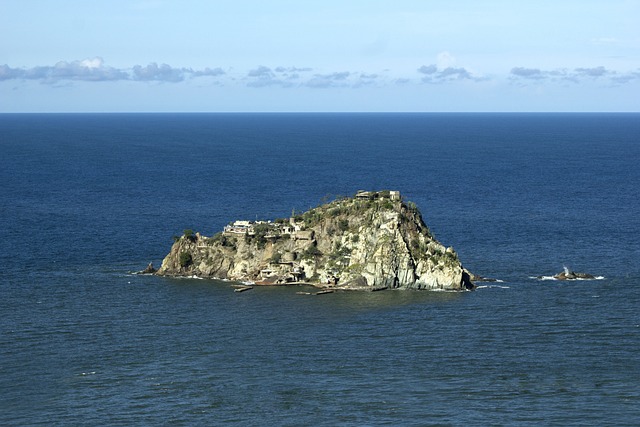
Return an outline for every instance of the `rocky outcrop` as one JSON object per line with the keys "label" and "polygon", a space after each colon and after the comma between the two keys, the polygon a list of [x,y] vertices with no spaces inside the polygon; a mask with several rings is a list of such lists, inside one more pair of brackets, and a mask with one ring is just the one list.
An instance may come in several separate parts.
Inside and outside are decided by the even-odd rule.
{"label": "rocky outcrop", "polygon": [[153,274],[157,272],[157,271],[154,267],[152,262],[150,262],[145,269],[134,273],[135,274],[145,275],[146,274]]}
{"label": "rocky outcrop", "polygon": [[596,278],[595,276],[587,273],[574,272],[566,268],[565,267],[564,271],[553,276],[557,280],[595,280]]}
{"label": "rocky outcrop", "polygon": [[325,287],[374,290],[389,288],[459,290],[474,289],[470,273],[463,268],[454,249],[438,242],[430,232],[415,204],[402,202],[398,192],[361,192],[356,197],[337,200],[288,219],[280,219],[273,222],[257,222],[237,221],[210,238],[189,232],[177,239],[156,274],[171,276],[195,276],[254,282],[260,284],[308,283]]}

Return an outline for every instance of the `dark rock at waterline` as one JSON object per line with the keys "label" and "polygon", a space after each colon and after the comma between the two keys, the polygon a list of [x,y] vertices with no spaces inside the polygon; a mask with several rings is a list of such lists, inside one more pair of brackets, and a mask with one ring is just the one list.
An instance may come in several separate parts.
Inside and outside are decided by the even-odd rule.
{"label": "dark rock at waterline", "polygon": [[136,273],[137,274],[153,274],[158,270],[156,269],[155,269],[152,262],[150,262],[147,267],[143,270]]}
{"label": "dark rock at waterline", "polygon": [[585,280],[592,280],[596,278],[596,277],[590,274],[586,273],[575,272],[566,270],[553,276],[556,280],[576,280],[580,279]]}
{"label": "dark rock at waterline", "polygon": [[469,276],[469,280],[472,282],[498,282],[498,279],[486,277],[468,272],[469,271],[465,270],[468,274]]}

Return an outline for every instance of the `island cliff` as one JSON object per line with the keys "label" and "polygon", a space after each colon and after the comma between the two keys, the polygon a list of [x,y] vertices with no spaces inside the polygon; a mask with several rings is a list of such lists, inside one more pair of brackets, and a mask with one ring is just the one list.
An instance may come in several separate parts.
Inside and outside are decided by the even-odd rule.
{"label": "island cliff", "polygon": [[175,242],[156,274],[167,276],[193,276],[255,282],[259,284],[307,283],[324,287],[375,290],[387,288],[457,290],[474,289],[470,273],[463,268],[453,247],[446,248],[431,234],[415,204],[402,201],[400,194],[394,191],[368,192],[361,191],[351,198],[341,198],[290,218],[266,222],[235,221],[210,238],[187,230],[183,236],[175,238]]}

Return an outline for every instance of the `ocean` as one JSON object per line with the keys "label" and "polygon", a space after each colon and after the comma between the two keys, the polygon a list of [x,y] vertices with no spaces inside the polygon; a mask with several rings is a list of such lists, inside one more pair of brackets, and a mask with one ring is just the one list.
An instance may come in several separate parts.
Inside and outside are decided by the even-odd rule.
{"label": "ocean", "polygon": [[[638,425],[640,413],[640,114],[0,114],[0,425],[342,425]],[[477,274],[498,279],[471,292],[388,291],[372,293],[336,293],[318,296],[297,295],[297,287],[259,288],[236,294],[226,282],[132,275],[150,262],[159,267],[175,236],[190,228],[210,236],[235,219],[273,219],[304,211],[336,196],[381,189],[399,190],[405,199],[415,202],[437,240],[456,249],[464,267]],[[566,268],[599,276],[598,280],[564,281],[542,280]]]}

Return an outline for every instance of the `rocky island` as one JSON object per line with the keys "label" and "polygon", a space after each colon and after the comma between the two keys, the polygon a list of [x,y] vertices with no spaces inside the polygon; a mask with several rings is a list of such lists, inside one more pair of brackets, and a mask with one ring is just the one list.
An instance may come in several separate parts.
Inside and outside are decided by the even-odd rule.
{"label": "rocky island", "polygon": [[473,289],[472,275],[464,269],[453,248],[442,246],[431,233],[414,202],[403,202],[400,192],[394,191],[369,192],[360,190],[354,197],[343,197],[291,217],[269,221],[234,221],[214,236],[206,237],[187,229],[182,236],[176,238],[171,250],[155,274],[165,276],[192,276],[250,282],[259,285],[270,285],[304,283],[326,288],[362,290],[400,289],[465,290]]}

